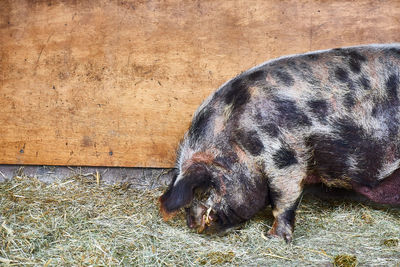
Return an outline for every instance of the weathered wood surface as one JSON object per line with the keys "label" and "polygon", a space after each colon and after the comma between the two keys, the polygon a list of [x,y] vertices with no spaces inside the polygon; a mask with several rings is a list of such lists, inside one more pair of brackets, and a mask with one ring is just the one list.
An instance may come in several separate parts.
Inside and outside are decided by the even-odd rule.
{"label": "weathered wood surface", "polygon": [[192,1],[177,0],[121,1],[71,1],[2,1],[0,7],[0,164],[23,164],[172,167],[177,145],[189,125],[192,113],[207,95],[236,74],[268,59],[287,54],[300,53],[305,51],[365,43],[400,42],[400,1],[379,1],[371,0],[349,1],[305,1],[291,0],[251,1],[247,0],[229,1],[222,0]]}

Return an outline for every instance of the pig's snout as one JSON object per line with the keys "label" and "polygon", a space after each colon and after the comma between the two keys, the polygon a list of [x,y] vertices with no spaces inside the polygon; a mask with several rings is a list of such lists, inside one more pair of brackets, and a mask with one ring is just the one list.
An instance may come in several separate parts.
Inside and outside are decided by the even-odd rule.
{"label": "pig's snout", "polygon": [[197,233],[201,233],[205,231],[215,223],[216,219],[215,213],[212,209],[212,207],[208,207],[205,205],[201,203],[200,203],[185,209],[186,213],[186,219],[188,227],[193,229],[197,228]]}

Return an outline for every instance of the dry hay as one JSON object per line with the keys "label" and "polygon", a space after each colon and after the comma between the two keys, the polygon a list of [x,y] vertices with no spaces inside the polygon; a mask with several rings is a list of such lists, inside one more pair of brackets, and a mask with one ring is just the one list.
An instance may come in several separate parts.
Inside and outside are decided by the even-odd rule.
{"label": "dry hay", "polygon": [[266,238],[262,234],[271,226],[272,220],[270,209],[259,215],[238,230],[234,230],[223,236],[206,236],[197,234],[186,227],[182,213],[169,223],[163,222],[158,213],[157,200],[162,190],[141,190],[130,188],[129,184],[107,185],[100,182],[98,176],[77,176],[49,184],[20,174],[13,179],[0,184],[0,265],[39,265],[48,266],[71,265],[165,265],[169,266],[224,265],[303,266],[313,265],[336,266],[376,265],[383,266],[400,266],[400,211],[392,208],[378,209],[350,202],[323,201],[308,197],[304,198],[297,216],[296,230],[293,243],[288,245],[279,240]]}

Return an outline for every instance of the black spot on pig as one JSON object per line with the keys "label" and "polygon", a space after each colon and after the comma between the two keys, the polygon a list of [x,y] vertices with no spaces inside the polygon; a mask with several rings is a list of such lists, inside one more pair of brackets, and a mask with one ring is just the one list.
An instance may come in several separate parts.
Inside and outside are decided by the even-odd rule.
{"label": "black spot on pig", "polygon": [[265,71],[261,70],[256,70],[258,71],[252,72],[252,73],[248,75],[248,79],[251,81],[261,81],[265,79],[266,78],[266,74]]}
{"label": "black spot on pig", "polygon": [[327,179],[338,179],[342,178],[345,174],[348,167],[345,160],[343,160],[344,156],[348,154],[348,147],[346,141],[341,139],[336,139],[330,136],[326,135],[315,134],[306,138],[306,144],[309,148],[311,157],[308,162],[308,168],[311,172],[315,171],[318,175]]}
{"label": "black spot on pig", "polygon": [[[335,122],[335,128],[333,132],[337,137],[333,135],[326,135],[316,134],[309,136],[306,140],[306,144],[310,149],[312,157],[309,161],[309,169],[317,172],[322,177],[329,180],[340,179],[348,179],[361,185],[373,186],[377,183],[379,171],[382,165],[382,160],[385,155],[381,144],[368,134],[360,127],[356,125],[354,121],[342,118]],[[353,162],[348,160],[352,158]]]}
{"label": "black spot on pig", "polygon": [[272,158],[277,168],[282,169],[294,164],[298,163],[295,151],[286,145],[282,145],[280,149],[275,152],[272,156]]}
{"label": "black spot on pig", "polygon": [[309,107],[311,112],[313,112],[321,121],[325,121],[326,118],[328,114],[328,104],[326,100],[320,99],[316,99],[318,100],[310,100],[306,103]]}
{"label": "black spot on pig", "polygon": [[364,90],[369,90],[371,87],[370,80],[366,77],[364,75],[360,77],[359,82]]}
{"label": "black spot on pig", "polygon": [[351,58],[349,62],[350,68],[353,72],[358,73],[361,71],[361,65],[360,61],[356,60],[352,58]]}
{"label": "black spot on pig", "polygon": [[349,57],[350,57],[349,62],[350,68],[353,72],[358,73],[361,71],[361,64],[367,60],[365,56],[358,52],[353,50],[348,53]]}
{"label": "black spot on pig", "polygon": [[189,135],[191,139],[191,141],[195,142],[201,139],[201,138],[205,136],[205,132],[209,124],[210,119],[214,112],[215,111],[211,108],[203,108],[195,117],[189,129]]}
{"label": "black spot on pig", "polygon": [[399,122],[396,115],[397,114],[400,103],[398,96],[399,82],[399,78],[395,73],[389,76],[386,82],[386,88],[387,98],[383,100],[379,99],[375,100],[375,104],[371,112],[372,116],[382,121],[386,125],[388,130],[388,134],[390,138],[394,138],[398,134],[399,126]]}
{"label": "black spot on pig", "polygon": [[338,134],[339,136],[345,140],[353,140],[358,141],[362,138],[366,136],[366,132],[352,120],[348,118],[338,118],[334,123],[335,129],[334,127],[334,132]]}
{"label": "black spot on pig", "polygon": [[387,51],[389,51],[389,53],[395,56],[400,58],[400,49],[398,48],[391,48]]}
{"label": "black spot on pig", "polygon": [[374,105],[371,111],[371,115],[375,118],[377,118],[380,114],[380,103],[379,105],[378,103]]}
{"label": "black spot on pig", "polygon": [[320,86],[320,81],[313,75],[313,71],[309,64],[307,62],[303,61],[301,61],[298,65],[296,60],[288,60],[288,64],[290,69],[292,70],[292,74],[299,78],[297,79],[299,80],[303,80],[312,85],[314,88]]}
{"label": "black spot on pig", "polygon": [[276,78],[286,86],[291,86],[294,84],[294,80],[292,76],[286,71],[282,68],[277,68],[276,70],[272,71],[272,74],[274,78]]}
{"label": "black spot on pig", "polygon": [[342,57],[344,61],[347,61],[349,65],[351,71],[355,73],[360,73],[361,69],[363,63],[367,61],[367,58],[358,51],[351,49],[335,49],[333,50],[335,54]]}
{"label": "black spot on pig", "polygon": [[278,137],[279,133],[279,129],[277,125],[273,123],[264,123],[266,124],[262,124],[260,127],[263,132],[267,133],[267,135],[274,138]]}
{"label": "black spot on pig", "polygon": [[354,50],[350,50],[349,52],[349,56],[354,59],[362,62],[366,62],[367,60],[367,58],[358,51]]}
{"label": "black spot on pig", "polygon": [[250,92],[249,94],[248,88],[243,79],[239,78],[236,78],[230,85],[227,90],[225,96],[225,103],[229,105],[232,105],[232,112],[238,109],[244,105],[249,101],[250,97]]}
{"label": "black spot on pig", "polygon": [[349,78],[348,76],[348,72],[344,69],[340,67],[337,67],[335,70],[335,75],[336,79],[343,83],[348,82]]}
{"label": "black spot on pig", "polygon": [[372,138],[368,138],[359,142],[358,147],[362,149],[356,152],[358,164],[357,165],[360,171],[356,172],[352,174],[354,180],[360,184],[370,186],[374,186],[379,183],[378,178],[380,168],[381,170],[383,159],[386,154],[382,147],[384,146]]}
{"label": "black spot on pig", "polygon": [[373,108],[371,113],[373,117],[375,117],[386,125],[388,131],[388,135],[390,138],[394,138],[398,134],[399,126],[400,125],[396,114],[398,113],[398,103],[394,103],[387,99],[384,101],[377,101]]}
{"label": "black spot on pig", "polygon": [[243,130],[237,130],[235,133],[236,138],[239,143],[240,144],[241,144],[244,149],[248,151],[251,155],[256,156],[260,155],[263,150],[264,150],[264,146],[258,135],[256,131],[251,131],[247,132]]}
{"label": "black spot on pig", "polygon": [[301,70],[308,71],[306,72],[312,73],[312,68],[311,68],[309,63],[305,61],[300,61],[298,65],[298,69]]}
{"label": "black spot on pig", "polygon": [[397,75],[395,74],[391,74],[386,82],[387,97],[388,97],[390,101],[397,103],[398,103],[398,95],[399,79]]}
{"label": "black spot on pig", "polygon": [[349,74],[347,70],[341,67],[336,67],[334,71],[334,75],[335,79],[336,79],[347,86],[348,90],[352,91],[355,89],[353,81],[350,79]]}
{"label": "black spot on pig", "polygon": [[340,118],[335,121],[335,127],[334,132],[338,133],[338,134],[343,140],[347,140],[349,144],[354,146],[355,147],[360,146],[360,148],[363,148],[365,144],[369,144],[374,145],[372,144],[376,142],[375,141],[362,127],[358,126],[355,122],[350,119],[346,118]]}
{"label": "black spot on pig", "polygon": [[353,108],[356,102],[355,97],[353,93],[352,93],[349,92],[344,95],[343,104],[346,109],[347,107],[347,110],[351,110],[352,106]]}
{"label": "black spot on pig", "polygon": [[300,110],[297,106],[294,101],[286,99],[276,98],[274,98],[273,101],[277,110],[280,114],[279,119],[279,125],[282,125],[287,127],[290,128],[301,126],[311,126],[312,123],[305,113]]}
{"label": "black spot on pig", "polygon": [[315,61],[319,59],[320,57],[320,55],[315,53],[311,53],[313,54],[306,54],[304,57],[309,60],[311,61]]}

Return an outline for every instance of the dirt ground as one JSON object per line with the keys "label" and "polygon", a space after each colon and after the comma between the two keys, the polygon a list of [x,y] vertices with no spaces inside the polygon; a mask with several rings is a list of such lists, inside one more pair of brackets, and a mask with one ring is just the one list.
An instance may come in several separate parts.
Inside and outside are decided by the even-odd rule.
{"label": "dirt ground", "polygon": [[187,228],[182,213],[167,223],[160,218],[157,201],[171,178],[168,170],[156,169],[92,168],[0,166],[0,265],[11,266],[61,266],[113,266],[117,265],[152,266],[283,266],[400,266],[400,209],[390,207],[377,207],[347,200],[322,200],[310,195],[304,197],[298,211],[294,239],[289,245],[280,240],[266,238],[265,233],[271,227],[273,220],[269,207],[239,228],[220,236],[201,235]]}

